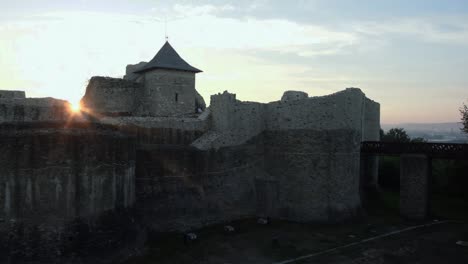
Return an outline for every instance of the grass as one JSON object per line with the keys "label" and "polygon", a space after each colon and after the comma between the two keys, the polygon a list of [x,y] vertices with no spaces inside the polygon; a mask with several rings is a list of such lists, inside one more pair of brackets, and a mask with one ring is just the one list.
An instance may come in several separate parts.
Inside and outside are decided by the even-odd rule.
{"label": "grass", "polygon": [[460,197],[449,196],[444,194],[438,193],[433,193],[430,197],[430,212],[431,216],[435,218],[457,220],[464,221],[468,221],[468,202],[464,198]]}
{"label": "grass", "polygon": [[400,196],[398,192],[387,191],[383,191],[381,194],[381,202],[383,207],[387,210],[389,210],[393,212],[399,212],[400,204]]}
{"label": "grass", "polygon": [[[372,199],[367,205],[365,217],[343,224],[326,224],[310,223],[306,224],[275,220],[266,225],[258,225],[255,219],[247,219],[225,223],[235,227],[236,231],[231,234],[224,233],[223,228],[224,224],[210,226],[195,231],[199,239],[195,242],[188,245],[184,244],[183,235],[177,233],[153,234],[147,246],[146,254],[127,260],[126,264],[173,263],[270,263],[328,249],[404,228],[415,223],[404,221],[399,215],[399,193],[390,191],[382,191],[379,196]],[[462,199],[434,193],[431,197],[431,216],[441,220],[446,219],[468,220],[468,210],[466,202]],[[468,237],[468,232],[465,232],[461,238]]]}

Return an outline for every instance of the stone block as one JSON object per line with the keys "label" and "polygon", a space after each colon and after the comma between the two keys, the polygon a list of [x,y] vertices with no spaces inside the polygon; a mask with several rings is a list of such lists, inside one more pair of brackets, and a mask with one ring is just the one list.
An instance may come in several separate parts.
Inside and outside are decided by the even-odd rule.
{"label": "stone block", "polygon": [[400,156],[400,212],[403,217],[414,220],[421,220],[427,217],[428,211],[428,197],[429,179],[431,171],[431,162],[430,158],[424,155],[408,154]]}

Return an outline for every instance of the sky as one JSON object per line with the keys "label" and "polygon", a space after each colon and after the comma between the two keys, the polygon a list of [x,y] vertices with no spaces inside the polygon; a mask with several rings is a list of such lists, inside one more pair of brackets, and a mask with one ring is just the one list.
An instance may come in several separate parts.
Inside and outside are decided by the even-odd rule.
{"label": "sky", "polygon": [[187,62],[204,71],[197,75],[196,88],[208,103],[211,94],[227,91],[236,93],[239,100],[266,102],[279,100],[285,90],[302,90],[313,96],[327,95],[350,87],[358,87],[370,98],[381,104],[381,123],[391,124],[414,122],[456,122],[460,120],[459,108],[468,101],[468,0],[308,0],[270,1],[266,0],[208,1],[105,0],[101,1],[81,0],[69,1],[47,0],[0,0],[0,89],[13,90],[25,90],[28,97],[53,97],[78,102],[83,95],[88,81],[93,76],[123,77],[126,65],[151,60],[165,41],[166,27],[170,43]]}

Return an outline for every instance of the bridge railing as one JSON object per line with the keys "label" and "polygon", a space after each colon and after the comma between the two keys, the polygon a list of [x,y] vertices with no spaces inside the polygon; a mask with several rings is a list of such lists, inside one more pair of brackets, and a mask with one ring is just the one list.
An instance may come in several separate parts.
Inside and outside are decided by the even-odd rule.
{"label": "bridge railing", "polygon": [[447,158],[464,158],[468,159],[468,144],[454,143],[410,143],[392,142],[370,141],[365,141],[361,143],[361,153],[367,154],[386,155],[416,154],[424,154],[432,157]]}

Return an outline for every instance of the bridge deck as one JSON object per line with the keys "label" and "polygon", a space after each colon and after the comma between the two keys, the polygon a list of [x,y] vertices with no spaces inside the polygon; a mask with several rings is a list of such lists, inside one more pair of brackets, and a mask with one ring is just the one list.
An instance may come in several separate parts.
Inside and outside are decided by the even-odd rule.
{"label": "bridge deck", "polygon": [[468,159],[468,144],[448,143],[409,143],[391,142],[369,141],[365,141],[361,143],[361,153],[365,154],[386,155],[416,154],[424,154],[436,158],[445,158]]}

